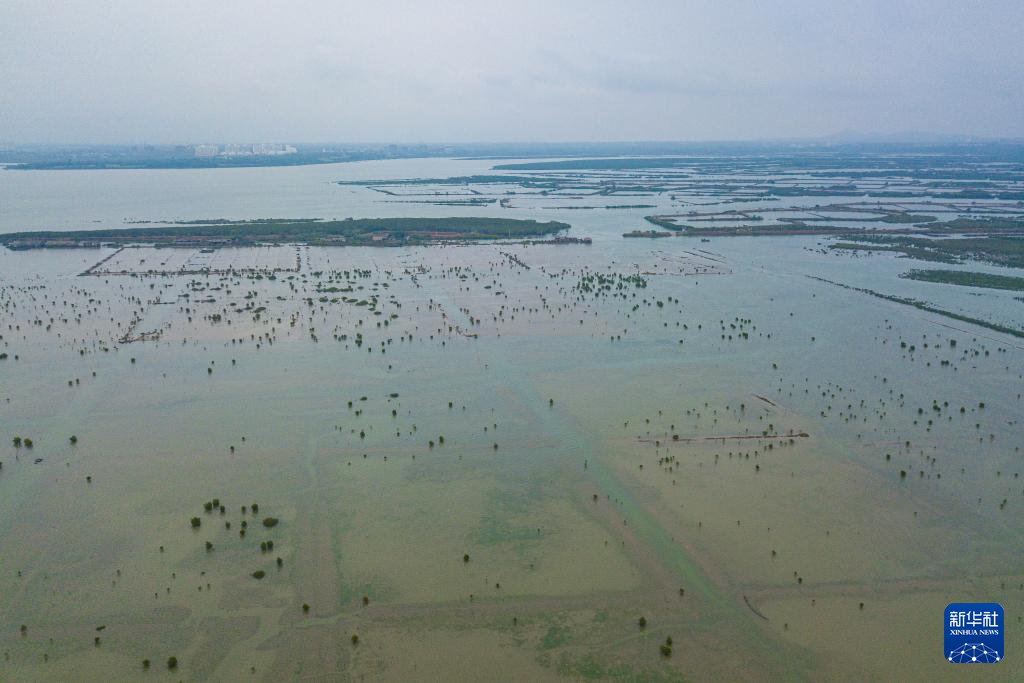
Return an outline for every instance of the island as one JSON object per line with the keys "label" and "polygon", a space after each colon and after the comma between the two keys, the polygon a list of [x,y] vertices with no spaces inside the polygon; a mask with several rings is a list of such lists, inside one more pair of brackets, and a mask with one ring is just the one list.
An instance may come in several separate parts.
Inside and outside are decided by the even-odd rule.
{"label": "island", "polygon": [[[205,219],[158,226],[92,230],[20,232],[0,235],[0,243],[12,250],[44,248],[83,248],[144,243],[158,246],[213,247],[292,243],[327,246],[338,245],[397,246],[455,241],[518,240],[534,239],[552,235],[568,229],[570,225],[562,222],[480,217],[449,217],[445,218],[371,218],[335,220],[311,219],[264,219],[241,221],[222,219]],[[557,243],[575,242],[572,238],[559,237]]]}

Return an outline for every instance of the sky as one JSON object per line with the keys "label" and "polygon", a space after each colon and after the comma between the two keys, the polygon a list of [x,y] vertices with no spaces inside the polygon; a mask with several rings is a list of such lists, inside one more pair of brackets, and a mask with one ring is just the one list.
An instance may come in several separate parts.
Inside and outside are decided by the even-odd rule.
{"label": "sky", "polygon": [[617,1],[589,0],[452,1],[246,0],[0,0],[0,143],[164,143],[274,141],[391,142],[725,140],[812,138],[850,131],[893,135],[909,132],[1024,138],[1024,0],[905,0]]}

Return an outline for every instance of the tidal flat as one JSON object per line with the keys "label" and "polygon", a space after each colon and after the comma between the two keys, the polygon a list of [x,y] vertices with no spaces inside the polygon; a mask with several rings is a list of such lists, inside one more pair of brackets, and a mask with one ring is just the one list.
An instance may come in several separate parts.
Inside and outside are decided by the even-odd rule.
{"label": "tidal flat", "polygon": [[[701,197],[692,168],[678,191],[646,187],[587,195],[589,200],[636,208],[556,213],[592,244],[465,243],[383,247],[282,244],[217,249],[133,247],[0,252],[0,681],[121,680],[955,680],[958,672],[941,657],[942,608],[954,601],[1000,602],[1007,615],[1006,651],[1024,650],[1024,478],[1024,344],[1015,336],[860,292],[868,288],[1016,330],[1024,328],[1024,307],[1012,292],[900,278],[929,264],[901,254],[830,249],[831,238],[811,235],[622,240],[623,231],[649,228],[645,215],[679,213],[685,201],[727,203],[753,214],[769,200],[738,191]],[[397,205],[371,181],[389,176],[388,191],[446,192],[446,188],[398,180],[494,174],[492,161],[423,160],[292,168],[220,170],[222,201],[209,194],[208,179],[159,171],[87,171],[68,181],[94,184],[97,225],[110,230],[130,220],[273,215],[274,190],[243,211],[255,188],[283,186],[293,216],[391,216]],[[64,191],[61,172],[0,173],[0,190],[22,197],[3,232],[74,224],[75,204],[45,208],[42,198]],[[542,221],[582,190],[536,190],[520,185],[469,185],[493,196],[492,215]],[[949,221],[985,210],[920,197],[932,190],[917,181],[900,208]],[[150,210],[122,189],[148,180],[167,179],[172,195],[195,204],[168,214],[163,191]],[[636,160],[603,163],[579,184],[629,187]],[[1021,189],[1015,177],[976,205],[1020,219],[1006,196]],[[795,213],[848,200],[811,194],[783,198]],[[1020,270],[971,260],[948,268],[1011,277]],[[1024,677],[1019,658],[1006,657],[995,679]],[[800,179],[823,173],[818,162],[792,171]],[[843,185],[885,182],[866,170]],[[22,221],[34,201],[48,222]],[[765,171],[785,175],[787,159]],[[968,173],[949,159],[950,176]]]}

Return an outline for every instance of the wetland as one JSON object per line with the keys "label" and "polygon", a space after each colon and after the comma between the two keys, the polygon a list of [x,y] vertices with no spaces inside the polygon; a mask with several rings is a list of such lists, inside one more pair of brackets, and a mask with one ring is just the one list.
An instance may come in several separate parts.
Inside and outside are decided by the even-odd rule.
{"label": "wetland", "polygon": [[[1024,158],[1018,148],[974,150],[834,151],[537,159],[432,158],[226,169],[0,170],[0,369],[0,680],[319,680],[959,680],[940,654],[942,610],[950,602],[999,602],[1007,614],[1006,650],[1023,650],[1024,578],[1024,302],[1020,299]],[[1024,676],[1020,657],[1006,657],[994,675],[1010,681]]]}

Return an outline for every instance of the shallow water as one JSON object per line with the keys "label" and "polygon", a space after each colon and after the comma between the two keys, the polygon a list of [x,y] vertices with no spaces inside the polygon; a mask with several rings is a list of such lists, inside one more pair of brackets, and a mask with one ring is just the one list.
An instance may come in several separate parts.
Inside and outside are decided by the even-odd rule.
{"label": "shallow water", "polygon": [[[0,252],[1,368],[0,373],[0,680],[382,680],[599,678],[616,679],[952,679],[960,673],[940,658],[942,608],[953,601],[998,601],[1015,627],[1024,606],[1021,442],[1023,343],[1015,338],[812,280],[807,275],[923,300],[990,321],[1022,325],[1024,307],[1012,294],[904,280],[897,275],[920,263],[884,255],[859,258],[821,251],[819,237],[622,240],[651,210],[559,211],[381,203],[369,189],[329,184],[342,178],[435,177],[484,172],[490,162],[427,160],[276,169],[0,173],[1,228],[124,226],[123,220],[372,215],[493,215],[568,220],[593,246],[480,245],[382,249],[286,247],[218,250],[130,249],[116,255],[119,273],[215,261],[242,270],[232,275],[78,276],[109,250]],[[292,267],[297,252],[300,270],[257,279],[243,268]],[[613,276],[608,290],[581,292],[585,274]],[[1020,657],[1006,656],[995,676],[1020,677]],[[1024,648],[1019,627],[1007,630],[1007,653]],[[694,266],[714,263],[721,275],[694,275]],[[118,342],[143,332],[160,333],[157,340]],[[674,643],[670,659],[657,650],[668,635]],[[14,435],[34,439],[33,448],[12,446]],[[216,497],[226,510],[203,510]]]}

